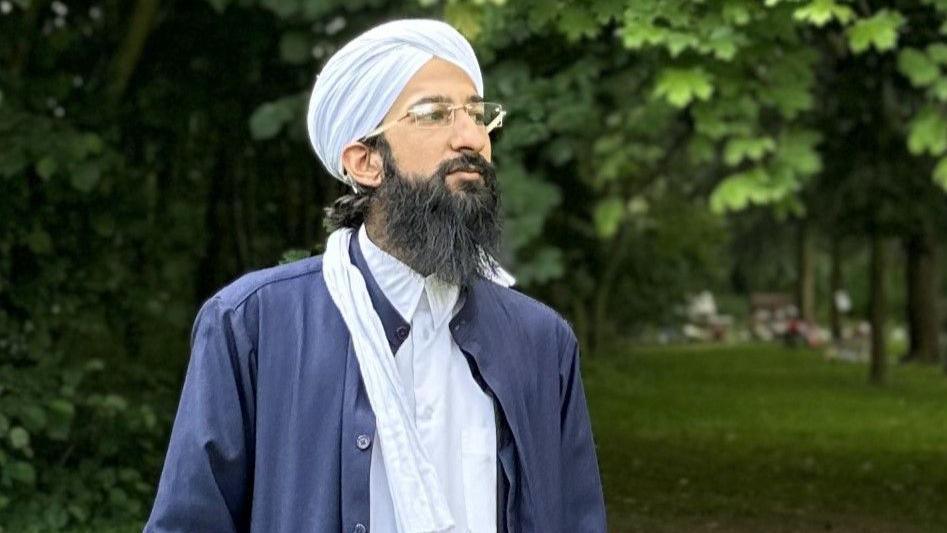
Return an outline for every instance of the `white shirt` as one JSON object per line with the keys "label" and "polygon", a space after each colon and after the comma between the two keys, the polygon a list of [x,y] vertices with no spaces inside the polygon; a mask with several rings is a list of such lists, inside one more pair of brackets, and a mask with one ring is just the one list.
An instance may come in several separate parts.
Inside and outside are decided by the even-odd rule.
{"label": "white shirt", "polygon": [[[494,406],[490,397],[474,380],[465,357],[449,332],[449,321],[461,307],[458,287],[440,282],[431,276],[424,277],[371,242],[363,225],[358,232],[359,243],[369,269],[386,298],[410,326],[409,335],[395,354],[396,362],[405,391],[415,407],[414,415],[421,442],[436,472],[454,518],[455,526],[451,533],[495,533],[497,521],[496,508],[496,431]],[[380,448],[384,444],[377,441],[371,452],[370,481],[370,525],[372,533],[397,533],[392,502]]]}

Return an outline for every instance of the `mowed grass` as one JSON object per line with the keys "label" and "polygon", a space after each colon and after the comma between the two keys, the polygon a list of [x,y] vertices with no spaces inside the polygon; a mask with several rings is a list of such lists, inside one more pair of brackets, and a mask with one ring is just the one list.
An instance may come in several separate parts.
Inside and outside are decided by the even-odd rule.
{"label": "mowed grass", "polygon": [[826,361],[816,352],[761,345],[636,348],[585,358],[583,370],[608,505],[610,532],[718,531],[735,532],[777,531],[894,532],[947,531],[947,377],[937,368],[891,367],[887,386],[868,386],[865,365]]}

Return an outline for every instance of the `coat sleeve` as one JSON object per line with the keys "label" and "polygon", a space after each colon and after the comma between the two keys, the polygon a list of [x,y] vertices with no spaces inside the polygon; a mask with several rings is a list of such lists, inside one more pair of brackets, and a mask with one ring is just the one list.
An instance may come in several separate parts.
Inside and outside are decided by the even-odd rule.
{"label": "coat sleeve", "polygon": [[605,533],[606,523],[603,492],[584,389],[579,366],[579,353],[577,340],[570,330],[563,354],[561,369],[561,412],[561,452],[560,463],[562,486],[561,490],[563,531],[579,533]]}
{"label": "coat sleeve", "polygon": [[251,348],[243,326],[232,310],[226,310],[218,298],[206,302],[195,321],[191,339],[191,356],[154,505],[144,531],[148,533],[181,532],[232,532],[248,530],[249,511],[248,502],[252,489],[252,455],[254,408],[254,370],[250,365]]}

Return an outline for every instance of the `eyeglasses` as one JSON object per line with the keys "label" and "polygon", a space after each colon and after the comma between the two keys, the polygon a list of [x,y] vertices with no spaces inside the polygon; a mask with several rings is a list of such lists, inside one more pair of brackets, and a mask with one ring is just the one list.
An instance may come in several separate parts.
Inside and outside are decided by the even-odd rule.
{"label": "eyeglasses", "polygon": [[475,102],[464,104],[454,105],[444,102],[429,102],[416,105],[410,108],[406,114],[386,124],[380,126],[362,138],[366,139],[380,134],[397,124],[405,118],[410,118],[412,123],[416,127],[424,129],[434,129],[448,127],[453,124],[455,111],[463,108],[473,122],[487,133],[502,126],[503,119],[506,113],[501,104],[488,102]]}

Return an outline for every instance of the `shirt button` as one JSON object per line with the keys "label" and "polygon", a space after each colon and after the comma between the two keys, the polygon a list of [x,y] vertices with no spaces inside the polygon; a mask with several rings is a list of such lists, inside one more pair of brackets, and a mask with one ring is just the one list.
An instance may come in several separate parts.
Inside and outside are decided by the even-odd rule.
{"label": "shirt button", "polygon": [[356,446],[361,450],[365,450],[369,448],[371,444],[371,438],[367,435],[361,434],[357,436],[356,442]]}
{"label": "shirt button", "polygon": [[360,523],[357,523],[354,528],[353,533],[367,533],[367,529],[366,526]]}
{"label": "shirt button", "polygon": [[405,326],[399,326],[395,332],[396,336],[399,340],[403,341],[407,338],[409,331],[409,327]]}

